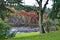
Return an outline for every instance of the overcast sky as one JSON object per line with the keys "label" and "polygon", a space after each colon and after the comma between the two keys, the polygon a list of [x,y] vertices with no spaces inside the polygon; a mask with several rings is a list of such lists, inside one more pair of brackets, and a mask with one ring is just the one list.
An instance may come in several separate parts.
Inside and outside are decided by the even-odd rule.
{"label": "overcast sky", "polygon": [[[22,5],[29,5],[33,6],[34,5],[38,6],[37,2],[34,0],[23,0],[24,4]],[[49,0],[48,4],[49,3],[47,6],[47,8],[52,8],[51,4],[52,5],[53,4],[51,0]],[[43,3],[42,7],[43,5],[44,7],[44,5],[46,1],[47,0],[43,0],[42,4]]]}
{"label": "overcast sky", "polygon": [[[34,0],[23,0],[24,4],[23,2],[23,5],[29,5],[34,6],[34,5],[38,6],[37,2]],[[48,8],[52,8],[52,6],[53,2],[50,0],[49,1],[47,7]],[[43,7],[46,1],[47,0],[43,0],[42,5],[43,3],[42,7]],[[5,1],[6,1],[7,0],[5,0]]]}

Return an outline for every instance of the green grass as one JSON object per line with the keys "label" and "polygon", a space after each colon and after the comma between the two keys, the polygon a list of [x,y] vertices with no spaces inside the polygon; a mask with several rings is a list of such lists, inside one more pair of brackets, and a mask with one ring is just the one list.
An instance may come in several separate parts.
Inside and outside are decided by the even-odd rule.
{"label": "green grass", "polygon": [[15,37],[13,38],[18,38],[27,37],[39,35],[39,32],[30,32],[26,33],[17,33]]}
{"label": "green grass", "polygon": [[53,32],[40,35],[39,34],[38,32],[26,33],[18,34],[20,33],[16,34],[17,35],[13,38],[8,40],[60,40],[60,31],[55,31],[57,32]]}

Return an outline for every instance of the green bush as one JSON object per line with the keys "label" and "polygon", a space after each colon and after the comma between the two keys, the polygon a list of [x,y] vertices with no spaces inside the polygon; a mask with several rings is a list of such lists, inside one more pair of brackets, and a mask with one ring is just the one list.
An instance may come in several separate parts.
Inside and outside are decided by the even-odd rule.
{"label": "green bush", "polygon": [[47,20],[47,21],[43,23],[44,29],[46,32],[56,31],[57,30],[56,23],[55,25],[54,21]]}
{"label": "green bush", "polygon": [[4,40],[4,39],[12,37],[13,36],[9,36],[12,34],[9,34],[10,32],[9,33],[10,27],[11,26],[6,23],[1,19],[0,20],[0,40]]}
{"label": "green bush", "polygon": [[55,24],[60,27],[60,19],[56,19],[58,20],[55,20]]}

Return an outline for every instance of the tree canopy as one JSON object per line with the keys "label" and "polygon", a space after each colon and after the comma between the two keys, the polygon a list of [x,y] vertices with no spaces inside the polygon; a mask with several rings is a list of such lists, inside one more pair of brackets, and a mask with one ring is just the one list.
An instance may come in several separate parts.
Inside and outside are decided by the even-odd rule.
{"label": "tree canopy", "polygon": [[[53,7],[51,13],[49,14],[49,18],[54,19],[52,20],[59,18],[60,18],[60,15],[58,18],[58,16],[60,12],[60,0],[53,0]],[[54,15],[54,16],[53,17],[53,15]]]}

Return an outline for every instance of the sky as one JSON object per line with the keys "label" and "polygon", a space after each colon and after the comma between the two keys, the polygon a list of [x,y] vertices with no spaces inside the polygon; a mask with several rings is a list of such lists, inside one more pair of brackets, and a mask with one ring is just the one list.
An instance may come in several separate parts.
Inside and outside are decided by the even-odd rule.
{"label": "sky", "polygon": [[[24,4],[23,2],[23,5],[27,5],[34,6],[34,5],[38,7],[38,3],[34,0],[23,0]],[[47,7],[48,8],[52,8],[52,4],[54,3],[50,0],[49,1]],[[43,3],[42,7],[43,7],[46,1],[47,0],[43,0],[42,5]],[[7,0],[3,0],[5,1]]]}
{"label": "sky", "polygon": [[[29,5],[34,6],[34,5],[38,6],[38,3],[34,0],[23,0],[24,4],[23,2],[23,5]],[[51,0],[49,0],[47,7],[48,8],[52,8],[52,4],[53,4]],[[47,0],[43,0],[42,5],[43,3],[42,7],[43,7],[46,1]]]}

